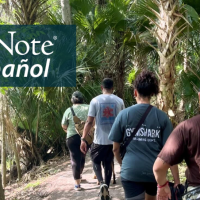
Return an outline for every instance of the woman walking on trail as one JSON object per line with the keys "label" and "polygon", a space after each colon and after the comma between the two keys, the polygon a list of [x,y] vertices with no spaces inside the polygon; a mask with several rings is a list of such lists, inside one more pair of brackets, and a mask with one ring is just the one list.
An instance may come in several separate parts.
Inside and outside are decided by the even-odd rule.
{"label": "woman walking on trail", "polygon": [[[115,156],[121,167],[121,179],[123,188],[124,188],[126,200],[156,200],[157,188],[157,184],[153,172],[153,165],[159,153],[163,147],[172,130],[172,125],[167,115],[156,107],[150,106],[150,100],[153,95],[157,95],[159,92],[158,80],[152,72],[148,71],[144,71],[137,76],[134,85],[134,95],[138,103],[120,112],[113,125],[108,138],[114,142],[113,149]],[[126,148],[126,152],[122,161],[120,154],[120,143],[132,136],[132,139]],[[180,183],[177,165],[170,168],[174,177],[175,185]],[[150,110],[148,114],[144,115],[146,113],[147,109]],[[144,121],[140,122],[142,117],[144,117]],[[138,130],[134,131],[138,125]],[[141,126],[137,124],[142,124]]]}
{"label": "woman walking on trail", "polygon": [[81,139],[79,135],[75,129],[75,125],[73,120],[73,116],[72,112],[74,111],[75,115],[82,121],[86,121],[88,113],[89,105],[83,103],[83,96],[81,92],[77,91],[72,94],[71,102],[72,100],[73,106],[69,108],[65,111],[62,121],[62,126],[63,130],[67,133],[66,138],[66,143],[70,152],[70,156],[71,160],[73,175],[75,182],[75,184],[74,189],[78,191],[81,190],[81,185],[80,187],[81,179],[81,175],[83,171],[85,163],[85,156],[80,150]]}

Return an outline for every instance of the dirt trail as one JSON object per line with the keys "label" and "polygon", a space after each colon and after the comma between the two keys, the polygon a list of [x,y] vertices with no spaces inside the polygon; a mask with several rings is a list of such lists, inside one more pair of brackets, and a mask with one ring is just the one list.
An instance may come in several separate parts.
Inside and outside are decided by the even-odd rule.
{"label": "dirt trail", "polygon": [[[85,168],[83,174],[83,181],[81,185],[84,190],[80,191],[76,191],[73,189],[74,183],[72,175],[71,166],[69,161],[63,163],[60,169],[61,172],[41,180],[39,185],[35,187],[31,187],[25,190],[26,186],[21,187],[15,190],[12,186],[10,187],[6,187],[5,193],[6,195],[6,200],[80,200],[84,199],[91,200],[95,200],[99,199],[98,195],[99,191],[99,187],[96,183],[96,180],[92,178],[94,174],[92,168],[92,163],[87,155]],[[116,186],[111,183],[110,190],[110,195],[112,196],[112,200],[124,200],[124,195],[119,176],[120,169],[119,165],[115,162],[115,169],[117,181]],[[33,186],[36,181],[33,181],[32,184]]]}

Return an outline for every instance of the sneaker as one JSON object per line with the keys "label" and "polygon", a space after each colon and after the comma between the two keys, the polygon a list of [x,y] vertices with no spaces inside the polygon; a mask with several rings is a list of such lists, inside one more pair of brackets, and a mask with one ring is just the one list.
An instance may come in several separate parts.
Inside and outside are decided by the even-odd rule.
{"label": "sneaker", "polygon": [[74,190],[78,191],[82,190],[81,186],[79,185],[75,185],[74,188]]}
{"label": "sneaker", "polygon": [[106,184],[101,184],[100,189],[100,194],[99,192],[100,198],[100,200],[111,200],[111,198],[109,194],[108,187]]}

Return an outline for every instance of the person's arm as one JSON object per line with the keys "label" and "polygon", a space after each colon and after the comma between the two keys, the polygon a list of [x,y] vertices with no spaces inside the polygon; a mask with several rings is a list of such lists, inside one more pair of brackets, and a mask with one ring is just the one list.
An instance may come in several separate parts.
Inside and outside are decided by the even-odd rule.
{"label": "person's arm", "polygon": [[67,133],[67,130],[68,126],[63,124],[61,125],[63,130]]}
{"label": "person's arm", "polygon": [[89,116],[88,117],[85,124],[83,132],[82,138],[85,138],[92,127],[94,122],[94,119],[96,118]]}
{"label": "person's arm", "polygon": [[184,157],[185,153],[184,148],[185,150],[185,145],[183,137],[183,130],[184,124],[180,123],[171,134],[155,162],[153,168],[154,175],[158,185],[162,186],[164,185],[166,186],[159,188],[158,189],[158,200],[163,198],[167,200],[169,196],[170,198],[171,193],[168,185],[166,185],[165,184],[167,180],[167,171],[170,167],[171,166],[175,166],[170,168],[172,168],[172,173],[174,177],[175,183],[175,184],[179,182],[179,178],[177,166],[176,165],[182,161]]}
{"label": "person's arm", "polygon": [[120,165],[122,164],[122,160],[120,154],[120,143],[114,142],[113,145],[113,150],[114,156],[115,156],[117,160]]}
{"label": "person's arm", "polygon": [[87,152],[87,145],[85,139],[85,138],[89,132],[93,125],[94,121],[94,117],[88,116],[87,120],[84,127],[83,134],[81,140],[81,144],[80,149],[82,153],[86,154]]}
{"label": "person's arm", "polygon": [[62,119],[61,126],[63,130],[67,133],[68,124],[69,120],[68,122],[68,116],[69,114],[68,109],[67,109],[64,114]]}
{"label": "person's arm", "polygon": [[82,153],[86,154],[87,152],[87,145],[85,139],[86,135],[88,134],[92,127],[95,121],[96,111],[95,101],[93,99],[90,103],[88,114],[88,117],[85,124],[82,137],[81,140],[81,144],[80,149]]}
{"label": "person's arm", "polygon": [[153,168],[153,172],[156,180],[158,184],[157,200],[168,200],[168,198],[171,199],[171,192],[168,184],[167,183],[167,177],[166,177],[168,169],[170,168],[170,165],[163,161],[162,159],[158,158],[157,158],[154,164]]}
{"label": "person's arm", "polygon": [[120,154],[120,144],[123,140],[124,133],[123,126],[123,122],[121,118],[121,114],[123,113],[119,113],[113,124],[110,132],[108,137],[109,139],[109,140],[113,141],[113,152],[117,160],[120,165],[122,164],[122,162]]}
{"label": "person's arm", "polygon": [[123,99],[122,102],[122,110],[125,109],[125,105]]}
{"label": "person's arm", "polygon": [[171,166],[170,169],[174,179],[174,187],[178,186],[180,184],[180,180],[179,173],[178,165],[173,165],[175,166]]}

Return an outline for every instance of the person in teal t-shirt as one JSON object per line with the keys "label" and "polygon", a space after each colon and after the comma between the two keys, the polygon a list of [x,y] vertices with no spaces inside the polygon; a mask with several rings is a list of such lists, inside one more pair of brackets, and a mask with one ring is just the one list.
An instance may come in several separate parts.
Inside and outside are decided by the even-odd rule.
{"label": "person in teal t-shirt", "polygon": [[[79,135],[75,129],[75,125],[73,119],[73,115],[71,111],[71,108],[68,108],[65,112],[63,116],[61,124],[64,131],[67,133],[66,138],[66,143],[70,152],[70,156],[71,160],[73,175],[75,182],[75,184],[74,189],[79,191],[81,188],[80,184],[81,180],[81,175],[83,171],[85,163],[85,156],[80,150],[80,148],[81,140]],[[74,111],[76,116],[83,121],[86,121],[88,113],[89,105],[85,104],[83,104],[83,96],[81,92],[77,91],[72,94],[71,102],[72,100],[73,105],[72,107]]]}
{"label": "person in teal t-shirt", "polygon": [[[156,200],[157,184],[153,172],[153,165],[159,153],[162,149],[167,139],[172,131],[172,125],[167,115],[162,111],[155,107],[153,107],[147,116],[144,122],[126,149],[126,153],[122,161],[119,153],[120,145],[124,139],[130,137],[143,115],[149,106],[151,97],[158,94],[159,92],[158,80],[152,72],[144,71],[136,77],[134,85],[134,94],[137,104],[125,109],[119,113],[113,125],[109,135],[109,139],[114,142],[113,149],[115,156],[121,166],[121,179],[125,194],[126,200]],[[172,172],[176,184],[180,183],[178,172],[178,166],[171,167]]]}

